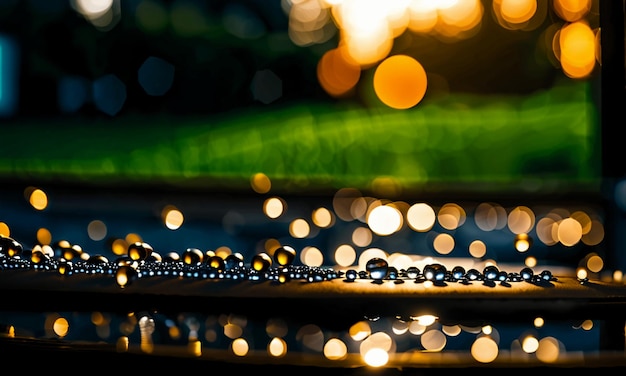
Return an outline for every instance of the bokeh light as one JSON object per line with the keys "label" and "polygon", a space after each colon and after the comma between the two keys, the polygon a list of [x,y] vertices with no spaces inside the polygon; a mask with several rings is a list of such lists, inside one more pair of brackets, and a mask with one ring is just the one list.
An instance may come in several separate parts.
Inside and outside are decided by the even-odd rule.
{"label": "bokeh light", "polygon": [[355,263],[357,257],[357,253],[355,249],[351,245],[345,244],[341,244],[343,245],[338,246],[334,253],[334,258],[336,263],[340,266],[347,267]]}
{"label": "bokeh light", "polygon": [[309,236],[311,228],[309,223],[303,218],[296,218],[290,223],[289,227],[289,231],[291,235],[295,238],[304,238]]}
{"label": "bokeh light", "polygon": [[42,189],[30,187],[25,190],[25,193],[29,202],[33,208],[40,211],[46,209],[48,205],[48,196]]}
{"label": "bokeh light", "polygon": [[53,330],[57,337],[64,337],[68,334],[70,325],[67,319],[63,317],[60,317],[55,320],[54,321],[53,326]]}
{"label": "bokeh light", "polygon": [[175,66],[161,58],[154,56],[150,56],[142,64],[138,71],[138,79],[139,83],[146,93],[151,96],[161,96],[166,94],[171,88],[174,81]]}
{"label": "bokeh light", "polygon": [[164,223],[167,228],[171,230],[176,230],[181,227],[184,222],[184,216],[182,212],[177,208],[173,205],[166,205],[161,212],[161,216]]}
{"label": "bokeh light", "polygon": [[452,235],[445,233],[437,234],[433,242],[433,247],[439,254],[446,255],[450,253],[454,250],[455,245],[455,241]]}
{"label": "bokeh light", "polygon": [[418,203],[411,205],[407,212],[407,221],[409,226],[416,231],[420,232],[424,232],[430,230],[435,225],[436,215],[434,209],[429,205],[425,203]]}
{"label": "bokeh light", "polygon": [[445,334],[441,330],[435,329],[429,329],[421,335],[420,340],[422,345],[426,350],[439,352],[443,350],[447,343],[447,338]]}
{"label": "bokeh light", "polygon": [[312,216],[312,220],[315,225],[322,228],[327,228],[333,225],[334,221],[334,215],[329,209],[324,207],[321,207],[314,210]]}
{"label": "bokeh light", "polygon": [[346,53],[342,53],[339,48],[327,50],[319,61],[317,67],[317,77],[322,87],[330,96],[337,97],[347,96],[351,93],[357,84],[361,76],[361,68],[357,63],[350,61]]}
{"label": "bokeh light", "polygon": [[282,85],[282,81],[275,73],[270,70],[263,70],[257,71],[252,79],[250,88],[254,99],[264,104],[269,104],[279,99],[282,95],[283,88]]}
{"label": "bokeh light", "polygon": [[271,181],[267,175],[263,173],[256,173],[251,177],[250,182],[252,189],[256,192],[261,194],[268,193],[271,188]]}
{"label": "bokeh light", "polygon": [[404,55],[395,55],[380,63],[376,69],[373,80],[374,90],[381,101],[390,107],[396,109],[407,109],[415,106],[422,100],[426,92],[427,84],[427,78],[426,73],[422,65],[412,57]]}
{"label": "bokeh light", "polygon": [[267,350],[268,354],[273,357],[277,357],[276,358],[285,356],[287,352],[287,344],[284,339],[276,337],[275,337],[273,338],[272,338],[268,345]]}
{"label": "bokeh light", "polygon": [[543,362],[548,364],[557,362],[558,359],[561,353],[561,345],[557,339],[551,336],[548,336],[540,339],[537,349],[535,353],[538,359]]}
{"label": "bokeh light", "polygon": [[375,233],[383,236],[390,235],[399,230],[402,224],[402,214],[395,207],[388,205],[380,205],[371,210],[367,219],[370,229]]}
{"label": "bokeh light", "polygon": [[272,197],[265,200],[263,209],[266,215],[270,218],[274,219],[280,217],[284,213],[285,209],[285,204],[283,200],[277,197]]}
{"label": "bokeh light", "polygon": [[122,110],[127,98],[127,93],[126,84],[113,74],[107,74],[95,80],[92,85],[93,99],[95,105],[99,110],[108,115],[113,116],[117,115]]}
{"label": "bokeh light", "polygon": [[471,347],[471,353],[473,358],[482,363],[490,363],[494,361],[497,357],[499,353],[499,349],[497,344],[491,337],[487,336],[479,336],[474,342]]}
{"label": "bokeh light", "polygon": [[348,354],[348,349],[346,344],[339,338],[331,338],[324,344],[324,355],[327,359],[334,360],[341,360],[346,358]]}

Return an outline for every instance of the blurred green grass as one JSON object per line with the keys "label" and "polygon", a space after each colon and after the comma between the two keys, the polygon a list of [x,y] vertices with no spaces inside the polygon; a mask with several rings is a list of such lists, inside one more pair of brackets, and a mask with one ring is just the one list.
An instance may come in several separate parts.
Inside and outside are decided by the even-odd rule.
{"label": "blurred green grass", "polygon": [[51,179],[113,184],[144,184],[161,183],[185,186],[248,188],[251,175],[261,171],[271,178],[274,188],[285,190],[310,190],[347,187],[369,189],[377,180],[392,181],[395,186],[409,189],[431,185],[478,184],[499,187],[529,182],[551,182],[567,186],[593,184],[599,179],[599,113],[592,96],[591,83],[571,82],[524,96],[481,96],[466,94],[450,94],[424,102],[412,109],[399,111],[378,106],[366,106],[336,102],[320,103],[292,103],[288,105],[240,110],[204,118],[162,115],[150,117],[134,114],[108,119],[56,119],[14,122],[3,127],[4,141],[0,158],[0,176],[10,179]]}

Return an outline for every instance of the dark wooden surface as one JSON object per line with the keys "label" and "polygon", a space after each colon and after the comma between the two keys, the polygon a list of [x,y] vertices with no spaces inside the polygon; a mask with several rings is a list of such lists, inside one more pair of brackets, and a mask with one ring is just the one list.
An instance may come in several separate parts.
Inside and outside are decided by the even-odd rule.
{"label": "dark wooden surface", "polygon": [[248,319],[261,322],[277,315],[298,319],[300,323],[315,322],[331,330],[341,331],[365,317],[388,316],[413,316],[425,313],[437,315],[442,324],[481,325],[495,322],[515,325],[519,322],[531,322],[534,317],[558,320],[592,319],[601,327],[600,346],[594,351],[563,354],[557,363],[546,364],[534,358],[515,357],[504,351],[497,361],[481,365],[466,351],[420,352],[397,354],[381,370],[365,366],[357,353],[340,362],[331,361],[318,354],[291,352],[286,358],[270,359],[264,351],[252,352],[243,358],[235,357],[226,350],[207,349],[199,356],[192,356],[186,346],[156,346],[152,354],[143,353],[136,345],[123,352],[116,351],[115,345],[96,341],[66,341],[58,339],[0,335],[0,354],[18,363],[25,363],[34,358],[40,361],[35,366],[43,370],[56,362],[67,359],[88,363],[98,362],[106,370],[158,371],[164,367],[187,369],[226,369],[235,372],[265,371],[287,374],[310,371],[347,375],[367,374],[380,375],[427,375],[468,369],[487,375],[505,372],[511,369],[531,369],[533,373],[551,373],[564,368],[601,368],[609,372],[623,372],[626,367],[626,356],[624,331],[626,319],[626,283],[591,280],[584,283],[569,276],[558,276],[551,282],[539,285],[528,282],[513,282],[508,285],[487,285],[479,281],[468,284],[450,282],[440,286],[411,281],[374,283],[366,279],[349,282],[339,279],[313,283],[294,281],[283,283],[269,282],[200,280],[187,278],[161,277],[142,278],[123,288],[117,285],[113,277],[98,275],[61,276],[55,273],[27,270],[1,270],[0,275],[0,317],[17,317],[24,313],[60,311],[87,314],[95,310],[121,314],[142,311],[175,315],[179,312],[195,312],[201,314],[232,312],[246,314]]}
{"label": "dark wooden surface", "polygon": [[566,315],[573,318],[626,318],[626,284],[622,282],[608,282],[592,279],[582,282],[570,276],[555,276],[554,281],[538,284],[523,281],[519,282],[487,284],[481,281],[473,281],[468,284],[450,282],[440,285],[404,280],[400,283],[389,280],[377,283],[370,279],[359,279],[348,283],[342,278],[318,282],[291,281],[284,283],[273,281],[244,281],[167,277],[142,277],[123,288],[117,285],[113,277],[105,275],[82,275],[62,276],[52,272],[12,270],[2,270],[0,274],[0,295],[4,297],[2,305],[3,310],[72,310],[81,311],[104,310],[125,312],[149,309],[192,311],[210,311],[214,305],[206,304],[207,300],[228,306],[235,310],[249,311],[253,307],[263,307],[254,311],[259,314],[278,310],[285,315],[290,310],[299,315],[309,313],[316,316],[325,311],[336,313],[335,318],[345,316],[350,319],[355,315],[369,314],[392,315],[415,315],[424,311],[434,311],[441,316],[465,318],[488,318],[493,315],[515,319],[541,314],[548,317]]}

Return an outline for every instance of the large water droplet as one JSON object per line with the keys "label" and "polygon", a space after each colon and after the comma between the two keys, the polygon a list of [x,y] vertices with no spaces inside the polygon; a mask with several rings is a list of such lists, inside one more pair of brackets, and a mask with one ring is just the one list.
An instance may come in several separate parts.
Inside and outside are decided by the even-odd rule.
{"label": "large water droplet", "polygon": [[370,278],[377,280],[381,280],[387,277],[389,271],[389,267],[388,263],[385,259],[379,258],[372,258],[367,262],[366,266],[366,270],[369,274]]}

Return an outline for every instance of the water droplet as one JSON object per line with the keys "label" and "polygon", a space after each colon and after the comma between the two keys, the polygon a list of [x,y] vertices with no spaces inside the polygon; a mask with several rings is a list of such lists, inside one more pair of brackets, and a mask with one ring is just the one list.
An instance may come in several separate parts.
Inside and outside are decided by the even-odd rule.
{"label": "water droplet", "polygon": [[204,259],[204,254],[200,249],[196,248],[187,248],[183,253],[181,258],[184,263],[188,265],[198,265],[202,263]]}
{"label": "water droplet", "polygon": [[274,259],[279,265],[284,266],[292,264],[295,259],[296,255],[296,251],[292,247],[288,246],[283,246],[275,250]]}
{"label": "water droplet", "polygon": [[397,280],[399,277],[399,273],[396,267],[390,266],[388,269],[387,278],[391,280]]}
{"label": "water droplet", "polygon": [[254,255],[252,259],[251,265],[254,270],[261,272],[267,271],[268,269],[272,264],[272,260],[268,254],[263,252],[258,254]]}
{"label": "water droplet", "polygon": [[348,271],[347,269],[345,276],[347,281],[353,281],[357,279],[358,275],[357,271],[353,269],[349,269]]}
{"label": "water droplet", "polygon": [[466,278],[471,281],[478,280],[481,278],[481,275],[479,271],[473,268],[470,268],[466,273]]}
{"label": "water droplet", "polygon": [[115,278],[117,283],[120,287],[125,287],[131,284],[138,276],[137,272],[134,268],[129,265],[121,265],[117,270],[115,274]]}
{"label": "water droplet", "polygon": [[215,256],[212,256],[207,259],[207,263],[208,267],[214,269],[218,271],[223,271],[225,268],[225,264],[224,259],[217,255],[213,255]]}
{"label": "water droplet", "polygon": [[498,273],[497,280],[501,282],[506,282],[508,277],[508,273],[505,271],[499,271]]}
{"label": "water droplet", "polygon": [[57,270],[59,274],[64,275],[68,275],[72,274],[73,269],[73,265],[71,261],[68,261],[63,259],[58,263]]}
{"label": "water droplet", "polygon": [[493,265],[489,265],[485,267],[483,271],[483,275],[485,279],[491,281],[495,280],[498,276],[499,270],[496,266]]}
{"label": "water droplet", "polygon": [[411,267],[407,268],[406,273],[407,278],[414,279],[418,278],[420,274],[420,271],[418,267],[414,266],[409,266]]}
{"label": "water droplet", "polygon": [[236,269],[240,268],[244,266],[244,260],[242,255],[238,253],[234,253],[227,256],[224,261],[225,261],[225,268],[228,269]]}
{"label": "water droplet", "polygon": [[18,242],[12,238],[0,234],[0,255],[4,255],[10,257],[19,256],[23,251],[23,246]]}
{"label": "water droplet", "polygon": [[542,279],[545,281],[551,281],[553,277],[552,278],[552,273],[548,270],[543,270],[540,274],[541,279]]}
{"label": "water droplet", "polygon": [[152,253],[153,249],[149,244],[142,242],[135,242],[130,244],[127,250],[127,253],[130,258],[134,260],[144,260]]}
{"label": "water droplet", "polygon": [[429,264],[424,267],[424,273],[423,271],[424,276],[427,280],[434,281],[444,281],[447,271],[445,267],[441,264]]}
{"label": "water droplet", "polygon": [[531,281],[533,277],[533,273],[534,274],[531,268],[527,267],[524,267],[520,272],[521,278],[525,281]]}
{"label": "water droplet", "polygon": [[465,274],[465,268],[464,268],[461,266],[454,266],[451,272],[452,279],[459,280],[464,278]]}
{"label": "water droplet", "polygon": [[381,258],[372,258],[367,262],[366,266],[366,270],[369,274],[370,278],[377,280],[381,280],[387,277],[389,270],[388,262]]}

